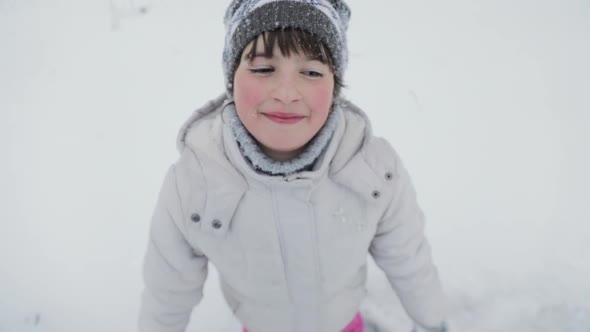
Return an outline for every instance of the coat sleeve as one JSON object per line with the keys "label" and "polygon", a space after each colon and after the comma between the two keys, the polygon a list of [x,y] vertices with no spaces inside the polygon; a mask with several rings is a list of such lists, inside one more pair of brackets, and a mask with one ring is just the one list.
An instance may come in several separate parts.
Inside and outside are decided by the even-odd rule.
{"label": "coat sleeve", "polygon": [[395,187],[391,202],[379,223],[377,231],[370,247],[370,252],[376,263],[385,273],[391,285],[397,293],[404,308],[417,325],[435,329],[442,325],[446,317],[446,298],[442,289],[437,270],[433,263],[431,255],[431,249],[424,234],[424,215],[417,202],[416,195],[409,174],[394,151],[396,175],[394,179]]}
{"label": "coat sleeve", "polygon": [[183,215],[181,203],[177,188],[177,183],[174,165],[169,170],[160,191],[156,207],[152,217],[148,247],[144,260],[143,275],[145,286],[142,295],[139,317],[139,332],[184,332],[188,324],[193,308],[199,303],[203,295],[203,288],[207,273],[207,258],[188,243],[185,237],[186,227],[183,222]]}

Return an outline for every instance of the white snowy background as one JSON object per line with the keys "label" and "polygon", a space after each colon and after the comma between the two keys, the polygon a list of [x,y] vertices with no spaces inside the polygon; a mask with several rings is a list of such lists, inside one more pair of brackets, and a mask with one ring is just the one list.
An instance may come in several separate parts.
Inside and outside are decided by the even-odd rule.
{"label": "white snowy background", "polygon": [[[438,1],[412,0],[348,0],[354,12],[349,30],[351,54],[345,94],[369,113],[376,133],[389,139],[400,152],[412,175],[428,220],[427,231],[441,276],[452,303],[450,322],[455,332],[590,332],[590,148],[590,3],[586,0],[460,0]],[[221,64],[224,0],[0,0],[0,332],[134,331],[142,286],[141,266],[151,214],[166,169],[176,158],[175,131],[194,109],[223,91]],[[214,271],[208,280],[204,302],[195,309],[189,331],[238,332],[240,327],[223,303]],[[410,324],[381,273],[371,264],[368,309],[387,326],[385,332],[408,332]]]}

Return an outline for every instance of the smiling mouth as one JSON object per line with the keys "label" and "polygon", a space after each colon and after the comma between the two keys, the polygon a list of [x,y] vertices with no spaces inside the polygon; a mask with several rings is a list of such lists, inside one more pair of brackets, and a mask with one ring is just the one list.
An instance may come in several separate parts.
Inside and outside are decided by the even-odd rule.
{"label": "smiling mouth", "polygon": [[293,124],[298,122],[304,119],[305,118],[304,116],[292,113],[272,112],[274,113],[262,113],[263,115],[272,121],[277,123],[284,124]]}

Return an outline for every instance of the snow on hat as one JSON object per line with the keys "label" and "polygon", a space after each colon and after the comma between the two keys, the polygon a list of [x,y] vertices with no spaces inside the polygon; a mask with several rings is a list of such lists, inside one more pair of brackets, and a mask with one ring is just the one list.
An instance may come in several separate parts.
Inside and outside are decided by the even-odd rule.
{"label": "snow on hat", "polygon": [[342,78],[348,61],[348,54],[346,38],[346,32],[351,14],[350,9],[344,0],[233,0],[227,9],[224,20],[226,29],[225,44],[223,54],[223,67],[227,92],[231,97],[233,80],[239,57],[246,46],[253,38],[264,32],[284,28],[296,28],[307,31],[317,36],[329,49],[332,59],[335,75]]}

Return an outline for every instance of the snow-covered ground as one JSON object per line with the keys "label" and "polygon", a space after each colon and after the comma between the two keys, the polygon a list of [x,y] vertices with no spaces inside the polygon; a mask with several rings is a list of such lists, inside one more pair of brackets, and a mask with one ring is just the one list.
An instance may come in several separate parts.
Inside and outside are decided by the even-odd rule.
{"label": "snow-covered ground", "polygon": [[[451,300],[451,324],[456,332],[590,332],[590,231],[590,148],[590,4],[582,0],[383,1],[349,0],[354,13],[350,28],[351,57],[345,94],[369,113],[377,133],[391,140],[407,163],[428,219],[427,229],[441,276]],[[228,0],[0,0],[0,171],[0,332],[134,331],[141,288],[141,262],[147,239],[148,223],[165,170],[176,159],[175,132],[192,110],[222,92],[221,51],[223,44],[222,15]],[[189,331],[239,332],[239,326],[223,303],[214,271],[207,284],[204,302],[195,310]],[[371,265],[369,310],[387,325],[387,332],[408,332],[410,324],[381,273]],[[144,14],[134,9],[144,6],[148,9]]]}

